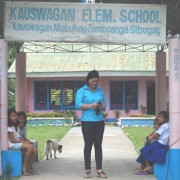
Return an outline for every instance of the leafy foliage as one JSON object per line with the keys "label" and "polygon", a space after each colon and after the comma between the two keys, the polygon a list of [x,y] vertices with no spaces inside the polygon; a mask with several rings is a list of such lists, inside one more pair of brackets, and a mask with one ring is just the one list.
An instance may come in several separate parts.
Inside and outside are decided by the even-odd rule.
{"label": "leafy foliage", "polygon": [[130,115],[130,117],[154,117],[156,115],[144,114],[134,114]]}
{"label": "leafy foliage", "polygon": [[13,78],[9,79],[8,80],[8,107],[11,108],[15,108],[15,79]]}
{"label": "leafy foliage", "polygon": [[119,118],[120,114],[120,111],[116,110],[114,111],[115,117],[115,118]]}
{"label": "leafy foliage", "polygon": [[38,113],[27,113],[27,117],[30,118],[34,117],[32,118],[38,117],[36,118],[45,117],[66,117],[68,120],[68,117],[74,117],[74,121],[78,121],[78,118],[75,112],[73,111],[57,111],[53,112],[49,112],[40,114]]}
{"label": "leafy foliage", "polygon": [[17,177],[12,177],[12,174],[11,176],[13,168],[12,167],[10,160],[6,165],[4,173],[4,175],[1,179],[1,176],[0,179],[5,180],[17,180]]}
{"label": "leafy foliage", "polygon": [[16,53],[19,52],[20,52],[20,50],[23,44],[23,42],[9,42],[8,45],[8,67],[10,67],[13,62],[14,61],[16,57]]}
{"label": "leafy foliage", "polygon": [[143,105],[140,105],[140,110],[142,114],[146,114],[146,112],[147,108]]}

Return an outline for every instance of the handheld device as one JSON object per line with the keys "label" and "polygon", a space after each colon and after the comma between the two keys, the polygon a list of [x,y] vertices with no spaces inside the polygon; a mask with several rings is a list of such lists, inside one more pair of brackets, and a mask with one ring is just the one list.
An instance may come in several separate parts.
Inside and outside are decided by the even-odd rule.
{"label": "handheld device", "polygon": [[[97,107],[95,110],[96,111],[96,115],[100,115],[100,108]],[[102,102],[98,102],[99,105],[103,103]]]}

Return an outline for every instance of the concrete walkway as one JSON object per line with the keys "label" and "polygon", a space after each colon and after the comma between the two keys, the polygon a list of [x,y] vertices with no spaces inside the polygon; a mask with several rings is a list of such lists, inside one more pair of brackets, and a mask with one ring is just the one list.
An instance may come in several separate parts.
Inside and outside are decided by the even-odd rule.
{"label": "concrete walkway", "polygon": [[[63,145],[63,152],[60,154],[58,154],[58,159],[42,160],[36,164],[36,168],[40,173],[39,175],[35,175],[30,177],[21,177],[20,180],[32,179],[33,180],[77,180],[83,179],[84,168],[83,155],[83,147],[84,143],[80,127],[73,127],[61,141],[60,143]],[[138,156],[134,149],[133,145],[119,127],[106,127],[104,136],[103,145],[103,169],[107,174],[109,180],[154,180],[156,179],[153,175],[139,176],[135,174],[135,173],[140,165],[137,163],[135,161]],[[92,175],[91,179],[98,179],[96,176],[95,169],[94,152],[94,148],[92,151]]]}

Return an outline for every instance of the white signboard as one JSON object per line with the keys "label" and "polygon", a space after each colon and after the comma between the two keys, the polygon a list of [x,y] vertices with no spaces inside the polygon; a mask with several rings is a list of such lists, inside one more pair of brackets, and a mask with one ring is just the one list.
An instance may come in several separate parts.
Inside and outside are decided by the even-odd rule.
{"label": "white signboard", "polygon": [[165,44],[166,34],[166,6],[164,5],[116,4],[97,4],[75,3],[44,2],[24,2],[6,1],[5,20],[5,38],[9,41],[13,40],[28,41],[47,41],[70,42],[99,43],[124,44]]}

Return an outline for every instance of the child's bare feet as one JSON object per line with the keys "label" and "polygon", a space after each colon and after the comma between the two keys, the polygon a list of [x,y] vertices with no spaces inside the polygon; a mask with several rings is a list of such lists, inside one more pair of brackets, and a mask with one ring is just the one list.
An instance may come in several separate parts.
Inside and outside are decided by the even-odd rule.
{"label": "child's bare feet", "polygon": [[32,176],[34,174],[27,172],[26,168],[23,168],[22,176]]}
{"label": "child's bare feet", "polygon": [[141,165],[141,170],[143,170],[146,166],[143,162]]}
{"label": "child's bare feet", "polygon": [[147,166],[141,171],[147,171],[152,170],[152,166]]}

